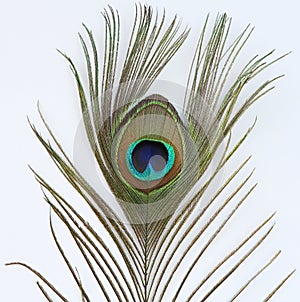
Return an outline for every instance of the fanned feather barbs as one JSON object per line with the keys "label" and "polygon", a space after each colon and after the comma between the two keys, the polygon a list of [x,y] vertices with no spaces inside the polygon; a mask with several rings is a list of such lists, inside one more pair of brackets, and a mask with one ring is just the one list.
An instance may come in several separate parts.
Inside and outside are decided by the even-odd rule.
{"label": "fanned feather barbs", "polygon": [[[101,231],[91,226],[72,205],[51,186],[44,178],[34,171],[36,178],[43,188],[44,198],[69,231],[84,259],[102,295],[97,301],[206,301],[224,284],[267,238],[273,227],[270,223],[274,215],[268,217],[227,254],[219,255],[220,261],[207,271],[201,271],[200,260],[211,247],[255,187],[247,187],[252,172],[229,194],[226,190],[238,177],[248,162],[250,157],[240,164],[232,174],[223,176],[223,182],[214,182],[229,160],[246,139],[254,125],[249,128],[236,144],[231,143],[231,132],[236,123],[252,104],[273,88],[273,83],[279,76],[263,83],[247,97],[243,94],[246,84],[280,58],[270,61],[273,51],[262,57],[256,56],[240,69],[235,81],[230,82],[229,77],[240,53],[252,31],[248,26],[232,43],[228,44],[231,21],[226,14],[218,15],[210,31],[208,17],[205,22],[192,60],[186,88],[158,79],[161,72],[184,44],[189,34],[189,29],[182,29],[176,16],[168,25],[164,12],[161,18],[150,6],[137,5],[133,28],[124,62],[119,62],[120,21],[118,12],[110,7],[104,11],[105,39],[103,58],[99,59],[98,47],[90,30],[84,24],[87,40],[79,35],[84,53],[87,71],[88,87],[84,86],[75,64],[67,55],[61,53],[69,63],[78,88],[83,123],[93,156],[111,194],[110,199],[101,194],[105,184],[92,185],[63,149],[39,110],[42,120],[50,135],[54,145],[44,139],[31,123],[32,129],[62,174],[94,212],[102,226]],[[82,301],[92,301],[85,285],[90,280],[81,280],[77,271],[70,262],[57,237],[50,218],[51,231],[56,244],[73,278]],[[49,302],[52,295],[61,300],[68,301],[49,281],[29,266],[19,263],[27,267],[40,278],[43,284],[37,283],[41,292]],[[279,251],[243,285],[238,284],[230,302],[241,296],[248,287],[279,256]],[[288,278],[290,274],[263,300],[267,302]],[[233,257],[238,257],[227,270],[219,272]],[[106,242],[101,233],[105,231],[112,238],[111,242]],[[219,276],[213,286],[208,282],[212,276]],[[192,290],[184,291],[188,283],[193,285]],[[196,283],[192,276],[196,270],[198,278]]]}

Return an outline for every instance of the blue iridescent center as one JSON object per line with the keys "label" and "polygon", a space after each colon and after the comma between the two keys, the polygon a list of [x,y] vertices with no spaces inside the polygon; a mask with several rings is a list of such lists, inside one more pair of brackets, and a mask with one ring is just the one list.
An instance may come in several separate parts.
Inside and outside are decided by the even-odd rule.
{"label": "blue iridescent center", "polygon": [[160,140],[150,139],[141,139],[129,145],[126,155],[126,163],[129,170],[132,175],[136,178],[142,181],[149,181],[158,180],[164,177],[172,168],[174,164],[175,160],[175,155],[174,148],[169,144],[165,142]]}

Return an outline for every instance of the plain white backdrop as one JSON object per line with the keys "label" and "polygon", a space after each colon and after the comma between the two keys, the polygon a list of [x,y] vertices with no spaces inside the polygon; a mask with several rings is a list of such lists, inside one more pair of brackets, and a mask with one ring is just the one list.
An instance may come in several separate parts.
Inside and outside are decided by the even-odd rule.
{"label": "plain white backdrop", "polygon": [[[34,285],[35,278],[28,272],[16,267],[4,267],[5,263],[18,260],[31,264],[47,274],[57,283],[65,284],[67,276],[61,268],[63,264],[56,251],[48,227],[49,208],[42,200],[41,192],[27,165],[31,165],[51,180],[56,181],[58,190],[68,192],[69,188],[57,177],[58,173],[34,137],[27,122],[27,116],[40,126],[35,103],[40,99],[42,109],[59,137],[63,139],[67,150],[71,153],[77,124],[80,117],[75,86],[66,63],[56,51],[56,47],[67,52],[79,63],[82,57],[77,32],[82,31],[81,22],[85,23],[101,38],[103,28],[100,13],[108,3],[107,1],[59,1],[16,0],[1,2],[0,19],[0,61],[1,147],[0,256],[0,301],[42,301],[41,295]],[[276,84],[276,88],[249,111],[249,124],[256,115],[258,120],[255,130],[244,148],[243,155],[252,154],[251,166],[256,167],[254,179],[260,184],[251,198],[256,201],[254,210],[248,215],[259,215],[277,210],[276,224],[271,243],[283,251],[276,269],[284,274],[295,268],[300,270],[300,158],[299,128],[300,104],[299,73],[300,51],[299,28],[299,5],[297,1],[236,1],[230,0],[194,1],[190,0],[166,2],[152,0],[146,2],[160,9],[165,8],[169,16],[176,14],[182,18],[182,23],[193,28],[187,45],[194,45],[205,17],[209,12],[213,17],[218,12],[227,12],[233,19],[232,31],[238,34],[249,22],[256,28],[248,44],[249,58],[256,53],[263,54],[275,48],[278,55],[291,51],[290,55],[267,72],[265,78],[284,73],[285,77]],[[122,29],[127,36],[131,27],[135,1],[110,0],[109,4],[118,9],[122,18]],[[296,273],[272,301],[299,301],[300,272]],[[187,63],[190,59],[179,61],[161,75],[164,79],[185,85]]]}

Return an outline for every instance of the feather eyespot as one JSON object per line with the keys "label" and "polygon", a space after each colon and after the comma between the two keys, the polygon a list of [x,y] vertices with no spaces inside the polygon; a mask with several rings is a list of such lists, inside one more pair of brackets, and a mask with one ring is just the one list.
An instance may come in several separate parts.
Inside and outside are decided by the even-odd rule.
{"label": "feather eyespot", "polygon": [[181,121],[174,107],[160,95],[153,95],[141,101],[130,110],[125,116],[119,126],[119,133],[117,136],[117,166],[121,176],[125,182],[139,191],[147,194],[165,186],[178,177],[182,168],[184,155],[184,142],[180,126]]}

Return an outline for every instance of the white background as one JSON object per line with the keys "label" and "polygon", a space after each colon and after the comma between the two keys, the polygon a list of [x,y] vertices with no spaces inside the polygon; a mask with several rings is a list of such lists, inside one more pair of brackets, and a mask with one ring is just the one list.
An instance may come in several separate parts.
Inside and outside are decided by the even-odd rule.
{"label": "white background", "polygon": [[[16,267],[5,267],[3,263],[19,260],[29,263],[50,275],[52,279],[64,284],[64,276],[61,269],[62,263],[55,250],[48,226],[48,207],[43,201],[39,188],[27,166],[28,163],[50,179],[55,180],[57,172],[32,134],[26,119],[27,115],[39,126],[36,104],[39,99],[42,108],[59,137],[63,139],[67,150],[72,152],[72,143],[79,116],[79,111],[74,84],[66,63],[56,51],[56,47],[63,50],[80,62],[81,55],[77,32],[82,30],[81,22],[85,22],[97,34],[101,35],[102,23],[100,12],[108,3],[104,1],[40,1],[34,0],[16,1],[1,1],[0,18],[0,60],[1,148],[0,255],[0,301],[42,301],[41,296],[34,284],[35,278],[28,272]],[[183,19],[183,23],[192,27],[191,43],[195,43],[202,24],[207,13],[227,12],[233,19],[233,32],[237,33],[249,23],[255,26],[255,31],[249,43],[249,59],[255,52],[262,54],[276,47],[278,56],[291,50],[292,54],[272,68],[266,77],[283,73],[287,75],[276,84],[276,88],[251,110],[249,122],[253,116],[258,116],[258,122],[254,132],[244,148],[244,155],[253,154],[251,165],[256,168],[254,179],[260,184],[252,198],[256,201],[254,210],[248,215],[272,212],[277,209],[276,226],[271,240],[283,251],[277,270],[286,274],[294,268],[300,269],[300,197],[299,120],[300,112],[299,65],[300,59],[299,20],[299,6],[297,1],[290,0],[282,1],[235,1],[231,0],[193,1],[189,0],[164,2],[155,0],[146,2],[158,8],[165,7],[169,16],[177,14]],[[299,273],[296,273],[272,301],[299,301]],[[130,29],[134,6],[133,1],[109,1],[113,7],[118,8],[123,20],[122,28],[125,32]],[[163,74],[162,78],[183,84],[186,78],[186,62],[176,62],[176,67]],[[69,191],[64,186],[58,181],[58,189]]]}

